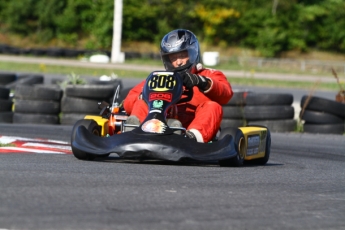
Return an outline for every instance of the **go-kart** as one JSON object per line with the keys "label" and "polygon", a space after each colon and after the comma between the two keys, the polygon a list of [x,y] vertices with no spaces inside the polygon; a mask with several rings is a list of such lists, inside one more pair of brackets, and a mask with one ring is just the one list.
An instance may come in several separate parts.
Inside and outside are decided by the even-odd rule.
{"label": "go-kart", "polygon": [[[173,161],[189,160],[218,162],[220,166],[240,166],[246,163],[265,165],[269,159],[271,139],[269,130],[265,127],[261,126],[231,127],[221,127],[220,134],[208,143],[199,143],[185,136],[186,129],[182,127],[169,127],[167,120],[167,115],[174,116],[173,112],[176,105],[189,101],[193,95],[193,89],[183,89],[183,83],[179,74],[174,72],[160,71],[154,71],[147,78],[142,94],[142,98],[148,105],[149,111],[145,120],[139,125],[125,124],[128,116],[124,111],[122,105],[118,100],[120,91],[118,87],[115,93],[112,105],[105,102],[99,103],[100,115],[86,115],[83,119],[76,122],[72,130],[71,143],[72,151],[75,157],[81,160],[92,160],[98,157],[107,157],[114,152],[121,158],[142,159],[155,159]],[[125,131],[128,127],[132,127],[131,131]]]}

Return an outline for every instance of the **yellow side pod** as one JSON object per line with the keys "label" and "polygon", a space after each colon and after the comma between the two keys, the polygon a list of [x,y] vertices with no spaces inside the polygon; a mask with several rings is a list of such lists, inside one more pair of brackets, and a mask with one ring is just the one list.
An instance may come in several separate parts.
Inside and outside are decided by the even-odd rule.
{"label": "yellow side pod", "polygon": [[240,132],[241,136],[239,138],[238,136],[239,144],[238,142],[239,149],[239,153],[244,159],[245,160],[251,160],[259,158],[263,158],[265,155],[266,150],[267,134],[267,128],[255,126],[250,126],[246,127],[239,127]]}
{"label": "yellow side pod", "polygon": [[108,133],[108,122],[109,120],[98,115],[87,115],[83,118],[86,119],[94,120],[101,128],[101,136],[103,137],[107,135]]}

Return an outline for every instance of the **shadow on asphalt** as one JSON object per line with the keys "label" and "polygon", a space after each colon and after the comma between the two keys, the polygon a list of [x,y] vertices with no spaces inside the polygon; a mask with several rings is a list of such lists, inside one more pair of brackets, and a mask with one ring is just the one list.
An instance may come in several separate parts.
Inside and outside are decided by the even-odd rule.
{"label": "shadow on asphalt", "polygon": [[[186,159],[178,162],[172,161],[161,160],[153,159],[126,159],[120,158],[116,156],[110,156],[105,158],[99,157],[95,158],[93,161],[97,162],[112,163],[136,164],[140,164],[168,166],[184,166],[205,167],[220,167],[218,163],[219,162],[214,161],[210,162],[205,162],[193,160]],[[243,166],[239,167],[269,167],[278,166],[282,166],[285,164],[269,163],[269,162],[265,165],[257,165],[246,162]],[[231,168],[235,168],[237,167],[233,167]],[[228,167],[223,167],[226,168]]]}

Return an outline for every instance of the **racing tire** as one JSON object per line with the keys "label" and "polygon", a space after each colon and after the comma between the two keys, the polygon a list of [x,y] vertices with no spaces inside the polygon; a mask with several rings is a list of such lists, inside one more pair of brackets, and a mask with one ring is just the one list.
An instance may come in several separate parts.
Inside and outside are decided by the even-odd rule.
{"label": "racing tire", "polygon": [[60,48],[48,48],[46,51],[46,55],[49,57],[63,57],[64,53],[62,49]]}
{"label": "racing tire", "polygon": [[0,86],[0,99],[9,99],[10,91],[10,90],[4,87]]}
{"label": "racing tire", "polygon": [[308,123],[319,124],[334,124],[343,123],[344,121],[345,120],[340,117],[329,113],[315,111],[309,110],[304,110],[302,114],[302,110],[300,114],[301,119]]}
{"label": "racing tire", "polygon": [[79,113],[92,114],[96,114],[98,115],[100,111],[98,107],[98,100],[95,100],[80,98],[73,97],[63,96],[61,102],[61,112],[66,113]]}
{"label": "racing tire", "polygon": [[248,106],[244,107],[244,118],[248,121],[269,120],[289,119],[293,119],[294,117],[294,108],[293,106],[285,105],[276,105],[268,106],[265,105],[261,106]]}
{"label": "racing tire", "polygon": [[293,102],[293,96],[292,94],[274,93],[248,93],[246,96],[245,101],[246,99],[246,105],[291,105]]}
{"label": "racing tire", "polygon": [[109,86],[110,85],[114,87],[115,90],[119,84],[120,86],[120,90],[122,87],[122,80],[118,79],[104,80],[106,81],[97,79],[93,79],[89,82],[93,85],[105,85]]}
{"label": "racing tire", "polygon": [[266,146],[265,152],[265,156],[262,158],[252,160],[248,161],[245,161],[245,164],[254,165],[265,165],[268,161],[270,156],[271,142],[271,136],[270,131],[271,130],[267,129]]}
{"label": "racing tire", "polygon": [[30,85],[39,84],[43,84],[44,80],[44,79],[43,75],[19,75],[18,77],[17,75],[17,80],[13,82],[6,85],[6,88],[11,89],[15,89],[17,85]]}
{"label": "racing tire", "polygon": [[305,123],[303,126],[303,131],[304,133],[308,133],[329,134],[340,134],[340,135],[344,134],[345,130],[344,123],[334,124],[315,124]]}
{"label": "racing tire", "polygon": [[[77,128],[81,126],[84,126],[88,131],[97,136],[101,136],[101,128],[94,120],[88,119],[84,119],[77,121],[73,127],[72,131],[71,142],[72,144],[74,141],[74,140],[76,133]],[[96,156],[88,153],[83,152],[77,149],[73,148],[73,144],[72,146],[72,150],[73,154],[77,159],[82,160],[93,160],[97,157]]]}
{"label": "racing tire", "polygon": [[246,103],[245,99],[248,94],[248,92],[246,91],[237,91],[233,92],[233,95],[229,102],[224,106],[242,106],[246,105]]}
{"label": "racing tire", "polygon": [[222,128],[220,134],[218,138],[219,140],[223,138],[227,135],[231,135],[234,138],[237,132],[238,128],[237,127],[233,127],[230,126]]}
{"label": "racing tire", "polygon": [[84,112],[83,114],[77,113],[61,113],[60,116],[60,124],[63,125],[73,125],[78,121],[84,118],[86,114]]}
{"label": "racing tire", "polygon": [[80,98],[89,99],[103,99],[112,97],[115,91],[114,86],[112,85],[67,85],[65,89],[65,96],[70,97]]}
{"label": "racing tire", "polygon": [[58,115],[44,114],[39,114],[21,113],[15,112],[13,115],[13,123],[18,124],[54,124],[58,125],[59,123],[59,119]]}
{"label": "racing tire", "polygon": [[46,49],[34,48],[32,50],[31,48],[30,54],[34,55],[35,56],[42,56],[46,55],[47,51]]}
{"label": "racing tire", "polygon": [[15,112],[24,113],[43,114],[52,114],[56,115],[59,114],[60,110],[60,102],[54,101],[49,101],[29,100],[22,100],[16,99],[14,103],[14,110]]}
{"label": "racing tire", "polygon": [[18,99],[31,100],[45,100],[60,101],[62,96],[62,89],[59,87],[55,85],[46,85],[41,84],[37,85],[18,85],[15,87],[15,91],[14,98]]}
{"label": "racing tire", "polygon": [[7,73],[3,72],[1,73],[0,74],[0,85],[5,85],[10,83],[16,80],[16,74],[12,73]]}
{"label": "racing tire", "polygon": [[9,111],[7,112],[0,112],[0,123],[13,123],[13,112]]}
{"label": "racing tire", "polygon": [[231,119],[225,118],[224,119],[223,118],[221,122],[221,126],[222,128],[229,127],[242,127],[246,125],[246,121],[243,119]]}
{"label": "racing tire", "polygon": [[229,119],[244,119],[244,113],[245,107],[239,106],[224,106],[222,107],[223,111],[223,115],[222,118]]}
{"label": "racing tire", "polygon": [[13,103],[12,100],[10,100],[0,99],[0,112],[3,112],[12,111],[12,107]]}
{"label": "racing tire", "polygon": [[344,119],[345,119],[345,104],[332,100],[329,99],[306,95],[302,97],[301,102],[301,108],[306,108],[304,109],[310,110],[328,113],[338,116]]}
{"label": "racing tire", "polygon": [[228,159],[220,160],[218,162],[220,167],[239,167],[243,165],[244,164],[244,160],[245,154],[244,149],[243,149],[245,145],[244,141],[245,139],[243,134],[239,129],[235,128],[227,127],[229,128],[224,128],[221,133],[220,138],[222,138],[226,135],[228,134],[234,137],[234,141],[237,154],[235,155],[237,156]]}
{"label": "racing tire", "polygon": [[127,88],[123,88],[125,89],[121,90],[119,98],[119,101],[120,103],[123,102],[123,101],[127,96],[129,92],[132,88],[133,87],[129,87]]}
{"label": "racing tire", "polygon": [[81,50],[69,49],[65,48],[63,49],[62,49],[64,57],[68,57],[72,58],[70,57],[74,58],[84,54],[85,53]]}
{"label": "racing tire", "polygon": [[282,133],[287,132],[292,132],[296,130],[297,126],[297,120],[293,119],[282,119],[280,120],[270,120],[252,121],[248,122],[248,125],[255,126],[259,125],[260,126],[264,126],[268,128],[271,132],[278,132]]}

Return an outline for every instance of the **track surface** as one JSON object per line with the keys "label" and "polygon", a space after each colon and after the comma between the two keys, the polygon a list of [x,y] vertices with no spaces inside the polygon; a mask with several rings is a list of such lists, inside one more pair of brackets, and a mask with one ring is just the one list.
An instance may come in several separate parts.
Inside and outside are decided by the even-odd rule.
{"label": "track surface", "polygon": [[[345,136],[298,134],[286,134],[272,133],[272,154],[267,166],[234,168],[223,168],[211,163],[206,164],[186,163],[173,164],[168,162],[154,161],[145,162],[120,160],[116,156],[91,162],[77,160],[72,154],[0,154],[0,229],[345,229],[345,197]],[[0,125],[1,135],[18,136],[19,130],[23,137],[48,138],[63,141],[69,141],[71,126],[29,126],[24,128],[14,125]]]}
{"label": "track surface", "polygon": [[[271,158],[266,166],[233,168],[221,168],[217,164],[175,163],[156,161],[141,162],[120,160],[115,156],[90,162],[78,160],[68,152],[50,153],[51,149],[37,153],[16,151],[0,151],[0,229],[26,229],[30,230],[51,229],[186,229],[304,229],[345,229],[345,137],[336,135],[288,134],[272,133],[272,143]],[[53,140],[69,142],[71,126],[7,125],[0,124],[0,136],[9,136],[44,139],[46,145],[57,143]],[[254,87],[233,87],[252,90],[259,92],[293,92],[296,106],[298,107],[301,96],[310,93],[306,90],[282,89],[262,89]],[[316,91],[314,95],[333,99],[336,93],[330,92]],[[126,87],[135,85],[139,79],[125,81]],[[271,76],[257,74],[257,78],[270,78]],[[280,76],[292,80],[295,76]],[[316,80],[310,76],[311,82]]]}

